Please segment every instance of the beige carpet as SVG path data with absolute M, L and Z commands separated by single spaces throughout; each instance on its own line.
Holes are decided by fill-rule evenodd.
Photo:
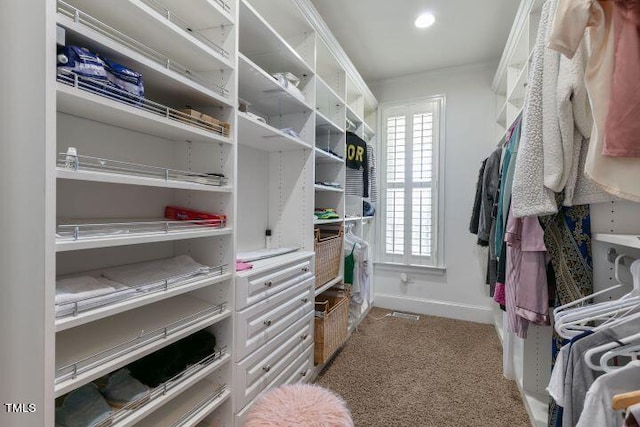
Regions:
M 516 385 L 502 376 L 502 356 L 500 344 L 493 326 L 434 317 L 421 316 L 417 323 L 389 317 L 378 321 L 371 319 L 386 314 L 387 310 L 373 309 L 333 361 L 318 377 L 317 383 L 335 391 L 345 399 L 350 408 L 357 427 L 426 427 L 469 426 L 492 427 L 496 426 L 521 427 L 530 425 Z

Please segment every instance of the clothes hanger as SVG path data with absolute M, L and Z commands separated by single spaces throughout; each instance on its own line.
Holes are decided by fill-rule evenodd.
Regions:
M 626 337 L 587 350 L 584 355 L 584 359 L 587 366 L 593 370 L 598 371 L 604 371 L 604 364 L 613 357 L 611 350 L 617 349 L 620 347 L 624 347 L 629 344 L 633 344 L 634 341 L 640 340 L 640 332 Z M 599 364 L 593 363 L 593 356 L 600 353 L 608 353 L 601 356 Z M 638 344 L 633 345 L 635 351 L 640 348 Z M 627 351 L 632 351 L 631 347 L 627 347 Z M 618 352 L 618 355 L 623 355 L 623 352 Z
M 640 333 L 636 333 L 621 339 L 594 348 L 587 351 L 584 356 L 586 365 L 595 370 L 608 372 L 617 369 L 609 364 L 609 361 L 615 357 L 626 356 L 636 359 L 640 353 L 640 344 L 634 342 L 640 340 Z M 633 277 L 633 290 L 627 295 L 636 294 L 640 291 L 640 260 L 635 260 L 631 266 L 631 270 Z M 615 324 L 624 323 L 635 319 L 640 318 L 640 313 L 635 313 L 629 316 L 625 315 L 611 324 L 604 326 L 609 328 Z M 597 365 L 592 361 L 593 355 L 599 353 L 603 353 L 600 359 L 600 363 Z M 615 274 L 616 279 L 619 279 L 618 270 Z M 638 298 L 636 297 L 630 297 L 628 299 Z M 619 261 L 617 257 L 615 261 Z
M 612 399 L 612 409 L 617 410 L 624 410 L 635 404 L 640 403 L 640 390 L 615 395 Z
M 618 284 L 616 285 L 557 308 L 554 311 L 554 318 L 555 322 L 554 327 L 557 333 L 564 338 L 570 338 L 578 335 L 582 333 L 586 330 L 598 330 L 602 329 L 621 317 L 632 312 L 635 308 L 640 307 L 640 289 L 635 285 L 636 281 L 634 278 L 634 288 L 631 292 L 616 300 L 603 302 L 587 306 L 583 306 L 572 308 L 571 307 L 584 302 L 597 296 L 602 295 L 611 291 L 629 285 L 622 282 L 619 275 L 619 267 L 623 258 L 628 257 L 624 254 L 619 254 L 614 261 L 614 274 Z M 583 324 L 597 320 L 604 320 L 604 323 L 595 327 L 588 327 Z

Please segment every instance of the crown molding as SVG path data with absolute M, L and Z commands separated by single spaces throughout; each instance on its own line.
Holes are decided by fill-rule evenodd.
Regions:
M 333 54 L 340 65 L 345 69 L 347 73 L 354 81 L 358 89 L 363 95 L 367 104 L 376 108 L 378 107 L 378 102 L 373 94 L 356 68 L 327 25 L 323 18 L 310 0 L 293 0 L 297 5 L 305 16 L 318 35 L 324 42 Z

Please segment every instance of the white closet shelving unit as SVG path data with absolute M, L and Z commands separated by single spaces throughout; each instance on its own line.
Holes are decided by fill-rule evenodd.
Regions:
M 1 336 L 11 350 L 1 355 L 2 365 L 16 367 L 0 385 L 3 401 L 36 402 L 38 412 L 10 419 L 11 425 L 55 425 L 55 399 L 205 328 L 216 336 L 216 352 L 150 392 L 149 401 L 136 409 L 114 411 L 110 420 L 113 426 L 185 426 L 240 425 L 254 398 L 266 388 L 313 378 L 313 295 L 342 282 L 342 273 L 319 290 L 315 290 L 314 227 L 345 222 L 345 190 L 315 184 L 319 181 L 339 182 L 344 189 L 346 118 L 351 117 L 364 139 L 373 139 L 377 102 L 312 5 L 308 0 L 194 0 L 187 5 L 180 0 L 123 0 L 116 5 L 98 0 L 44 0 L 28 7 L 21 1 L 9 0 L 0 33 L 11 38 L 18 27 L 28 32 L 10 48 L 19 51 L 45 51 L 36 74 L 11 70 L 12 85 L 2 84 L 8 94 L 16 84 L 24 88 L 10 109 L 3 103 L 3 116 L 11 118 L 0 131 L 9 143 L 8 156 L 0 156 L 4 166 L 2 195 L 17 202 L 7 209 L 14 219 L 11 225 L 0 223 L 13 257 L 1 259 L 7 285 L 0 313 L 5 323 L 21 326 Z M 198 273 L 152 280 L 76 303 L 54 304 L 56 280 L 85 274 L 98 280 L 107 269 L 187 255 L 203 266 Z M 81 46 L 143 74 L 145 98 L 117 92 L 71 73 L 55 72 L 57 27 L 64 28 L 64 44 Z M 270 229 L 272 247 L 298 247 L 298 251 L 255 263 L 252 270 L 235 274 L 236 253 L 265 248 L 265 230 Z M 215 220 L 174 221 L 164 218 L 167 205 L 225 215 Z M 314 207 L 334 207 L 340 214 L 339 220 L 315 221 Z M 296 90 L 284 87 L 272 74 L 289 72 L 301 79 Z M 197 120 L 184 109 L 192 109 L 219 120 L 215 124 Z M 238 97 L 249 103 L 248 112 L 238 111 Z M 28 367 L 14 365 L 20 357 Z
M 315 219 L 316 225 L 332 224 L 337 225 L 342 224 L 345 214 L 344 198 L 345 178 L 345 159 L 346 79 L 346 71 L 319 35 L 316 42 L 316 84 L 315 175 L 315 209 L 333 209 L 340 218 L 327 220 Z M 319 184 L 323 182 L 335 183 L 337 187 Z M 343 269 L 341 265 L 339 276 L 343 276 Z
M 521 4 L 492 86 L 496 94 L 496 120 L 497 140 L 501 139 L 517 118 L 523 107 L 533 49 L 536 39 L 543 0 L 525 0 Z M 637 220 L 640 214 L 640 204 L 620 200 L 607 203 L 590 205 L 591 222 L 594 292 L 616 285 L 613 272 L 613 264 L 609 259 L 608 252 L 613 249 L 620 253 L 624 253 L 634 257 L 640 257 L 640 227 Z M 533 426 L 546 426 L 549 397 L 546 391 L 551 369 L 551 349 L 552 331 L 551 327 L 539 327 L 530 325 L 527 341 L 514 338 L 513 361 L 516 374 L 516 380 Z M 496 305 L 495 310 L 495 324 L 498 335 L 503 340 L 504 315 Z M 630 285 L 628 289 L 623 288 L 618 292 L 607 293 L 606 299 L 616 298 L 630 291 Z
M 297 248 L 295 252 L 252 262 L 254 268 L 237 274 L 234 346 L 234 381 L 237 386 L 233 392 L 234 425 L 241 426 L 254 401 L 263 390 L 285 383 L 291 383 L 305 380 L 313 366 L 313 290 L 315 282 L 315 269 L 313 247 L 313 167 L 315 136 L 315 95 L 315 33 L 296 5 L 290 0 L 240 0 L 238 96 L 248 104 L 248 112 L 239 112 L 238 207 L 240 226 L 238 232 L 238 251 L 243 252 L 267 249 L 266 232 L 271 230 L 270 245 L 274 248 Z M 279 73 L 289 73 L 299 80 L 298 86 L 273 77 Z
M 521 4 L 493 83 L 493 87 L 496 94 L 496 136 L 497 142 L 502 139 L 518 117 L 522 111 L 530 66 L 531 56 L 536 39 L 543 0 L 524 0 Z M 542 327 L 530 325 L 527 341 L 514 337 L 513 362 L 516 375 L 516 381 L 532 424 L 536 426 L 547 426 L 548 396 L 546 389 L 550 375 L 552 327 Z M 500 341 L 504 341 L 504 314 L 497 305 L 494 305 L 494 322 Z
M 53 400 L 204 328 L 215 335 L 217 352 L 186 370 L 182 375 L 153 389 L 146 404 L 132 410 L 113 410 L 110 420 L 113 426 L 146 425 L 196 425 L 204 416 L 230 426 L 233 415 L 230 408 L 233 291 L 235 170 L 236 36 L 237 6 L 233 0 L 199 1 L 185 5 L 171 0 L 121 1 L 117 6 L 96 0 L 47 1 L 49 35 L 58 27 L 64 30 L 64 44 L 83 47 L 144 74 L 145 98 L 112 90 L 95 81 L 55 69 L 54 61 L 46 65 L 47 84 L 55 98 L 50 116 L 57 130 L 47 136 L 46 164 L 56 180 L 47 189 L 47 222 L 55 224 L 46 240 L 53 267 L 44 282 L 48 289 L 44 299 L 49 325 L 43 329 L 52 333 L 44 356 L 51 360 L 46 371 L 41 420 L 30 425 L 54 425 Z M 73 303 L 54 303 L 55 279 L 86 275 L 99 279 L 114 267 L 187 255 L 203 266 L 196 274 L 151 279 L 147 282 L 118 288 L 107 294 Z M 165 218 L 165 206 L 176 206 L 225 215 L 218 220 L 173 221 Z M 222 126 L 198 122 L 180 110 L 191 107 L 230 125 Z M 208 384 L 217 384 L 222 391 L 212 396 Z M 46 50 L 55 49 L 54 38 L 48 38 Z M 56 61 L 54 51 L 46 59 Z M 77 155 L 67 149 L 75 147 Z

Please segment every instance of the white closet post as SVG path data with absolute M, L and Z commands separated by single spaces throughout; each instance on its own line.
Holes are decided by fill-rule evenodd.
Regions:
M 53 282 L 55 263 L 54 241 L 55 191 L 54 155 L 56 138 L 54 74 L 55 60 L 55 3 L 48 0 L 23 1 L 11 0 L 3 2 L 0 18 L 0 36 L 3 42 L 0 88 L 0 170 L 2 206 L 0 217 L 1 255 L 0 340 L 2 348 L 0 354 L 0 425 L 21 427 L 53 425 L 53 404 L 52 391 L 54 362 L 52 357 L 54 346 L 53 315 Z M 35 412 L 30 412 L 33 407 L 8 407 L 4 404 L 35 404 Z

